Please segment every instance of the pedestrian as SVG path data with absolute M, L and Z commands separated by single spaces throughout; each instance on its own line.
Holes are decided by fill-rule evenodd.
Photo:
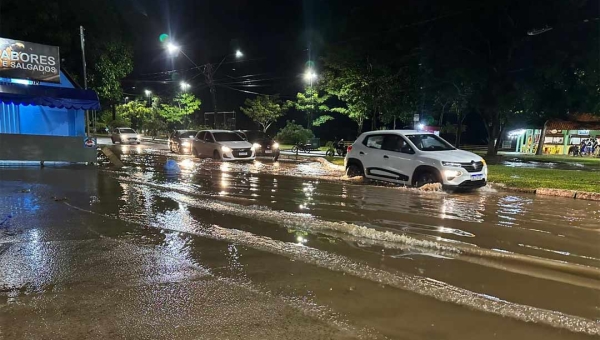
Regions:
M 585 139 L 581 141 L 580 148 L 580 156 L 581 156 L 585 155 L 586 151 L 586 141 Z

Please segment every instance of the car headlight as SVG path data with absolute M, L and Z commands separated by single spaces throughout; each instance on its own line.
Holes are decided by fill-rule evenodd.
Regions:
M 262 146 L 260 144 L 256 143 L 255 142 L 252 146 L 252 150 L 256 150 L 261 148 Z
M 227 153 L 231 152 L 232 150 L 232 149 L 226 146 L 222 146 L 221 148 L 222 152 Z
M 448 180 L 451 180 L 462 175 L 462 172 L 458 170 L 446 170 L 445 169 L 444 174 Z
M 448 162 L 442 161 L 442 165 L 444 166 L 451 167 L 461 167 L 463 166 L 459 163 L 455 162 Z
M 182 145 L 182 147 L 187 147 L 185 148 L 190 147 L 190 142 L 184 142 L 180 145 Z
M 273 149 L 279 149 L 280 145 L 278 144 L 280 143 L 274 142 L 272 146 Z

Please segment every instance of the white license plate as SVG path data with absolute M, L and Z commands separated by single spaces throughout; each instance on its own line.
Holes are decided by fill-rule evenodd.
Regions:
M 271 154 L 272 152 L 272 150 L 265 150 L 265 154 Z
M 129 141 L 134 141 L 137 139 L 135 138 L 129 138 Z
M 471 180 L 474 181 L 481 180 L 485 177 L 484 176 L 483 174 L 478 174 L 474 175 L 471 175 Z
M 246 152 L 239 152 L 239 154 L 237 155 L 242 156 L 246 156 L 249 154 Z

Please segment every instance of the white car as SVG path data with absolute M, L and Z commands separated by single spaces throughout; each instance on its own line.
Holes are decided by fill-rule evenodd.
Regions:
M 192 154 L 196 157 L 211 157 L 215 159 L 226 161 L 235 160 L 254 160 L 257 146 L 246 141 L 238 134 L 232 131 L 222 130 L 206 130 L 198 132 L 192 142 Z
M 141 144 L 141 136 L 134 130 L 130 128 L 115 128 L 111 136 L 112 143 L 115 144 L 118 142 L 122 144 L 128 143 L 131 144 Z
M 488 170 L 484 159 L 473 153 L 457 149 L 440 137 L 431 133 L 408 130 L 390 130 L 388 131 L 374 131 L 361 134 L 352 146 L 348 147 L 348 152 L 345 159 L 346 172 L 349 177 L 360 176 L 372 179 L 419 187 L 429 183 L 441 183 L 445 189 L 473 189 L 486 186 Z

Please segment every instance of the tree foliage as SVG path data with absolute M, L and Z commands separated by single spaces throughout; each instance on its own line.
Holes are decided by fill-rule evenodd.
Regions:
M 189 93 L 182 93 L 173 99 L 172 103 L 168 104 L 164 103 L 160 104 L 160 108 L 158 110 L 158 114 L 168 123 L 180 123 L 187 117 L 193 113 L 200 108 L 201 103 L 200 99 Z
M 131 47 L 120 41 L 110 41 L 103 44 L 103 50 L 94 64 L 93 69 L 89 77 L 89 82 L 92 88 L 98 93 L 99 97 L 110 103 L 118 102 L 123 97 L 123 93 L 121 85 L 121 80 L 127 76 L 133 69 L 133 53 Z
M 276 139 L 281 143 L 287 144 L 291 144 L 306 143 L 310 139 L 314 137 L 314 135 L 311 130 L 302 127 L 301 125 L 297 124 L 293 121 L 287 121 L 286 127 L 282 128 L 276 136 Z
M 310 129 L 314 126 L 319 126 L 330 120 L 335 119 L 330 115 L 322 116 L 322 113 L 329 112 L 330 108 L 326 104 L 327 100 L 331 97 L 327 94 L 321 94 L 318 87 L 314 86 L 307 86 L 304 92 L 297 93 L 296 100 L 295 102 L 288 102 L 288 105 L 295 107 L 298 110 L 304 112 L 307 116 L 307 128 Z
M 328 45 L 323 61 L 325 70 L 323 89 L 342 103 L 331 110 L 350 115 L 359 125 L 359 133 L 363 123 L 370 120 L 372 129 L 377 129 L 379 124 L 387 126 L 398 120 L 408 122 L 414 113 L 424 117 L 435 114 L 440 124 L 445 124 L 444 115 L 451 113 L 456 126 L 458 145 L 465 117 L 482 120 L 488 136 L 488 154 L 495 154 L 507 127 L 520 123 L 543 124 L 548 118 L 563 117 L 569 112 L 600 112 L 599 31 L 589 16 L 597 11 L 597 4 L 589 0 L 491 0 L 480 6 L 468 0 L 454 1 L 451 6 L 447 1 L 434 0 L 424 3 L 416 1 L 379 5 L 350 0 L 345 4 L 354 4 L 349 16 L 340 25 L 339 40 L 347 42 Z M 538 30 L 546 26 L 553 30 Z
M 271 96 L 265 95 L 259 95 L 254 99 L 245 99 L 245 107 L 240 107 L 241 111 L 262 127 L 263 132 L 267 132 L 270 126 L 279 118 L 284 115 L 285 111 L 287 110 L 287 106 L 280 100 L 278 95 Z
M 131 126 L 135 128 L 141 128 L 145 122 L 149 120 L 151 116 L 152 112 L 152 108 L 147 106 L 146 101 L 140 100 L 133 100 L 126 103 L 122 104 L 116 106 L 116 112 L 117 116 L 127 120 L 131 122 Z

